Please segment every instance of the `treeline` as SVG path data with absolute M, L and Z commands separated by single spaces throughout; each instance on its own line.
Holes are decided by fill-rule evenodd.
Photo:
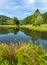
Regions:
M 14 25 L 14 24 L 18 25 L 19 23 L 19 19 L 18 21 L 17 17 L 15 17 L 11 18 L 3 15 L 0 15 L 0 25 Z
M 34 13 L 34 14 L 29 16 L 22 20 L 18 20 L 17 17 L 15 17 L 11 18 L 6 16 L 0 15 L 0 25 L 11 25 L 18 24 L 16 25 L 21 24 L 19 25 L 31 24 L 36 26 L 40 25 L 39 26 L 42 24 L 47 24 L 47 12 L 46 12 L 42 14 L 40 12 L 38 8 Z
M 21 20 L 20 24 L 23 25 L 21 24 L 26 24 L 39 25 L 40 27 L 40 24 L 46 24 L 47 22 L 47 12 L 46 12 L 42 14 L 40 12 L 38 8 L 34 13 L 34 14 L 29 16 L 22 20 Z

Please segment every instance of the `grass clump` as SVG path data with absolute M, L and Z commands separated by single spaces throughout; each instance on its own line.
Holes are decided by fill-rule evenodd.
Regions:
M 22 44 L 18 46 L 19 45 L 9 44 L 11 45 L 4 44 L 0 44 L 0 65 L 47 65 L 47 51 L 42 47 L 44 46 L 40 46 L 29 44 Z

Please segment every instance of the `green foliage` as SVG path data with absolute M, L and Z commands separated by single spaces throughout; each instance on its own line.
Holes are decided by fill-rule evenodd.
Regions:
M 33 25 L 36 25 L 36 19 L 38 22 L 37 23 L 39 25 L 43 23 L 43 24 L 46 24 L 47 23 L 47 12 L 46 12 L 42 14 L 40 13 L 39 9 L 36 10 L 33 15 L 28 16 L 25 19 L 20 20 L 20 23 L 19 20 L 17 19 L 17 17 L 10 18 L 11 17 L 3 16 L 3 15 L 0 15 L 0 25 L 6 25 L 6 24 L 9 25 L 12 24 L 12 25 L 17 24 L 18 25 L 18 24 L 24 25 L 24 24 L 33 24 Z M 43 18 L 39 20 L 39 18 Z M 43 22 L 42 22 L 42 19 L 43 19 Z M 40 21 L 41 20 L 41 21 Z
M 10 18 L 11 17 L 3 16 L 3 15 L 0 15 L 0 25 L 6 25 L 6 24 L 9 25 L 12 24 L 12 25 L 17 24 L 18 25 L 18 24 L 24 25 L 24 24 L 32 24 L 32 25 L 35 25 L 38 24 L 39 25 L 43 23 L 43 24 L 46 24 L 47 23 L 47 12 L 46 12 L 42 14 L 40 12 L 39 9 L 36 10 L 33 15 L 28 16 L 25 19 L 20 20 L 20 23 L 19 20 L 17 19 L 17 17 Z M 40 18 L 40 20 L 39 19 Z M 44 19 L 42 20 L 42 19 Z M 41 20 L 41 21 L 40 21 Z M 43 21 L 43 22 L 42 22 Z
M 34 24 L 37 26 L 40 26 L 43 22 L 43 17 L 40 15 L 38 15 L 36 19 Z
M 41 14 L 39 10 L 40 9 L 36 9 L 34 13 L 35 16 L 39 15 L 40 14 Z
M 10 18 L 6 16 L 0 15 L 0 25 L 12 25 L 17 24 L 18 25 L 19 24 L 19 20 L 15 17 L 14 18 Z
M 28 24 L 34 24 L 36 19 L 39 14 L 40 16 L 40 13 L 38 9 L 33 13 L 35 14 L 32 15 L 27 17 L 23 20 L 22 21 L 21 23 Z
M 47 12 L 46 12 L 42 14 L 44 22 L 44 24 L 47 24 Z
M 33 25 L 36 24 L 36 19 L 39 17 L 37 16 L 41 16 L 41 15 L 38 9 L 34 12 L 34 13 L 31 20 Z
M 21 20 L 20 24 L 23 24 L 21 25 L 26 24 L 32 24 L 32 20 L 31 22 L 32 16 L 29 16 L 25 18 L 26 19 Z
M 14 25 L 15 23 L 12 19 L 11 20 L 7 20 L 6 25 Z
M 15 17 L 13 19 L 7 20 L 5 24 L 8 25 L 13 25 L 17 24 L 18 25 L 19 24 L 19 20 Z
M 12 18 L 2 15 L 0 15 L 0 25 L 4 25 L 6 21 L 11 19 Z
M 38 11 L 40 10 L 38 8 L 34 13 L 34 14 L 29 16 L 22 20 L 21 21 L 22 26 L 24 24 L 30 24 L 37 25 L 38 24 L 39 25 L 43 23 L 44 24 L 46 24 L 47 22 L 47 12 L 42 14 Z M 39 19 L 40 17 L 40 21 Z
M 47 51 L 45 50 L 44 49 L 42 45 L 38 46 L 30 44 L 25 44 L 27 43 L 23 44 L 22 44 L 18 46 L 17 44 L 16 46 L 13 44 L 8 45 L 6 44 L 0 44 L 0 65 L 47 65 L 47 58 L 46 60 L 47 56 Z
M 16 22 L 14 23 L 18 25 L 19 24 L 19 20 L 15 17 L 14 16 L 13 21 Z

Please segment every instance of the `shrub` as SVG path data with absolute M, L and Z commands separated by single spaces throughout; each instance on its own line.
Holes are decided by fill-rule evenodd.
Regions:
M 43 48 L 44 47 L 40 45 L 40 46 L 29 44 L 22 44 L 18 46 L 19 45 L 9 44 L 11 45 L 4 44 L 0 44 L 0 65 L 47 65 L 47 51 Z

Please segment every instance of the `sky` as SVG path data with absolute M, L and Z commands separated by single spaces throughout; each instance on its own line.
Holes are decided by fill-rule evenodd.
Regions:
M 41 13 L 46 12 L 47 10 L 47 0 L 0 0 L 0 15 L 4 15 L 10 17 L 14 17 L 14 16 L 19 18 L 17 19 L 22 19 L 28 16 L 33 14 L 36 9 L 39 9 Z

